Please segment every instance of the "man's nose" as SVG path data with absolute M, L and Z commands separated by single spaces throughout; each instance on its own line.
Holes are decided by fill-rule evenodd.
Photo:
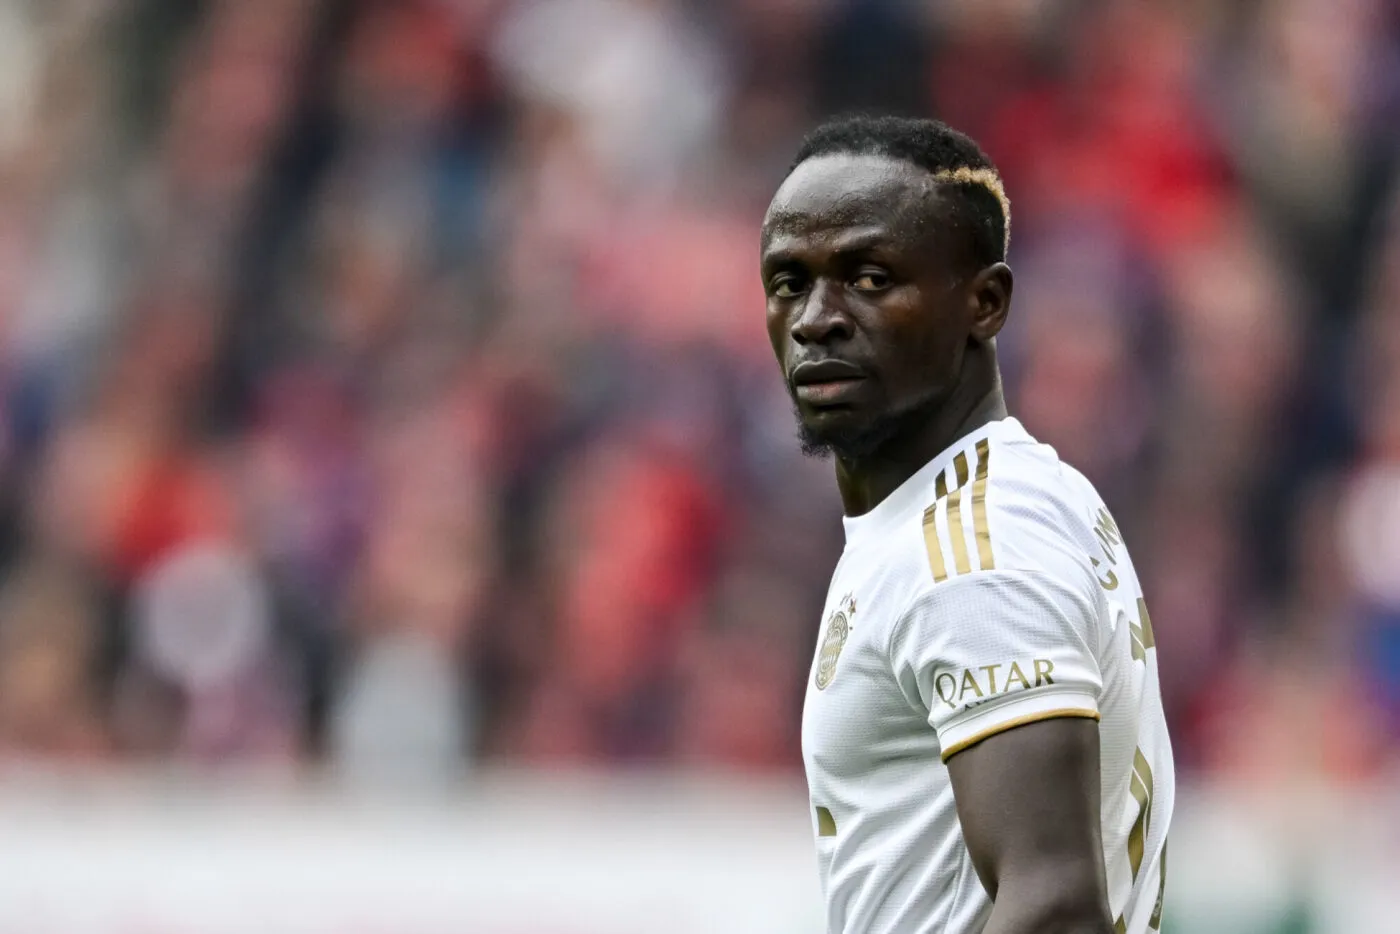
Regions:
M 791 329 L 792 338 L 800 345 L 829 343 L 835 340 L 851 338 L 853 331 L 853 324 L 844 303 L 840 289 L 823 280 L 819 280 L 813 284 L 800 313 L 793 323 Z

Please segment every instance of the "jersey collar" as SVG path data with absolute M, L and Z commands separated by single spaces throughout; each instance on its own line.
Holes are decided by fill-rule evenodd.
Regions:
M 930 491 L 939 475 L 949 466 L 958 453 L 966 450 L 984 438 L 1029 438 L 1020 422 L 1012 416 L 989 422 L 959 438 L 912 475 L 870 511 L 859 516 L 842 516 L 847 548 L 877 536 L 886 534 L 912 511 L 921 511 L 930 504 Z

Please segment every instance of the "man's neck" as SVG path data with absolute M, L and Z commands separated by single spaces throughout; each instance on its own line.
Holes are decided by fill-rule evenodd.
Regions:
M 893 439 L 872 456 L 853 463 L 839 458 L 836 464 L 837 480 L 845 515 L 852 517 L 862 515 L 873 509 L 907 480 L 959 439 L 988 423 L 1006 417 L 1007 413 L 1000 378 L 996 374 L 989 389 L 963 395 L 957 389 L 932 417 L 919 426 L 919 430 Z

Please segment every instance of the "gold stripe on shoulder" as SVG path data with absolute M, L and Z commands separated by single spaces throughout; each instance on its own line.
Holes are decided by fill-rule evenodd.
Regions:
M 969 476 L 969 472 L 966 454 L 961 452 L 956 455 L 954 462 L 957 478 L 957 487 L 960 488 L 966 485 Z
M 948 574 L 937 531 L 937 512 L 938 502 L 936 502 L 925 509 L 923 516 L 923 531 L 929 558 L 930 568 L 936 583 L 947 579 Z
M 946 470 L 938 474 L 935 487 L 935 494 L 936 500 L 940 500 L 946 497 L 948 492 Z
M 994 559 L 991 544 L 986 501 L 990 454 L 989 440 L 983 439 L 976 446 L 977 465 L 972 497 L 972 507 L 975 537 L 978 551 L 980 569 L 985 571 L 994 569 Z
M 961 507 L 962 489 L 952 491 L 948 499 L 948 516 L 949 536 L 952 547 L 956 574 L 967 574 L 971 571 L 966 539 L 966 533 L 962 522 Z

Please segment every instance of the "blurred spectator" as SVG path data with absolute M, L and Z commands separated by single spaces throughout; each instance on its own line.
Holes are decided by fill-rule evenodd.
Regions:
M 580 129 L 587 150 L 614 180 L 632 185 L 670 181 L 686 162 L 712 144 L 724 101 L 723 76 L 707 36 L 689 26 L 679 3 L 669 0 L 523 0 L 509 5 L 495 42 L 500 68 L 517 92 L 538 103 L 568 113 Z
M 0 592 L 0 755 L 13 757 L 85 761 L 101 756 L 107 748 L 92 678 L 100 639 L 98 609 L 80 578 L 48 563 L 36 562 L 14 569 Z
M 169 753 L 204 761 L 276 759 L 292 754 L 297 736 L 295 693 L 273 639 L 270 597 L 266 586 L 244 556 L 216 544 L 194 543 L 176 550 L 140 577 L 135 586 L 132 626 L 133 651 L 119 688 L 120 696 L 144 698 L 173 690 L 181 700 L 181 714 Z M 142 730 L 139 716 L 132 712 L 125 723 L 130 729 Z

